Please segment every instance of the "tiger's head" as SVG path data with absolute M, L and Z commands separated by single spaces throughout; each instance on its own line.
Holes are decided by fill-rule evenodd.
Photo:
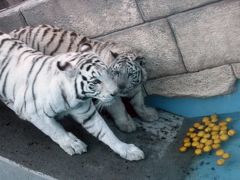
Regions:
M 115 82 L 111 78 L 108 72 L 108 68 L 95 53 L 87 52 L 82 54 L 76 53 L 69 53 L 65 54 L 66 58 L 62 61 L 57 61 L 57 67 L 59 71 L 64 71 L 67 76 L 67 81 L 72 82 L 73 88 L 77 99 L 95 98 L 103 102 L 107 103 L 111 102 L 114 98 L 118 91 L 118 88 Z
M 109 68 L 109 72 L 114 82 L 116 82 L 119 89 L 118 91 L 119 91 L 118 95 L 123 96 L 127 96 L 128 93 L 141 85 L 147 78 L 147 74 L 144 68 L 143 67 L 143 58 L 135 53 L 133 52 L 127 52 L 118 54 L 116 53 L 111 52 L 113 57 L 115 58 Z

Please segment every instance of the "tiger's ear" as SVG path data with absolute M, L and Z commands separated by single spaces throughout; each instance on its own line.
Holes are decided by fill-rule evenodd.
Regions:
M 72 67 L 71 63 L 67 62 L 62 62 L 58 61 L 57 64 L 57 68 L 61 71 L 72 71 L 73 69 L 73 65 Z
M 92 48 L 91 44 L 87 43 L 83 43 L 85 44 L 82 44 L 80 48 L 80 52 L 84 53 L 83 52 L 91 51 L 92 49 Z
M 146 63 L 145 62 L 145 58 L 143 57 L 139 57 L 141 56 L 137 57 L 134 61 L 136 61 L 139 65 L 143 67 Z
M 111 55 L 115 58 L 116 58 L 120 55 L 118 53 L 110 51 Z

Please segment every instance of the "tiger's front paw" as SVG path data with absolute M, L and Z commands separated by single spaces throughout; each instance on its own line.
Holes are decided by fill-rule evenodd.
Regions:
M 60 144 L 61 148 L 67 153 L 72 156 L 72 155 L 77 154 L 81 154 L 85 152 L 87 152 L 87 145 L 71 133 L 68 133 L 69 136 L 68 137 L 65 141 Z
M 143 151 L 139 149 L 139 148 L 132 144 L 126 144 L 122 146 L 121 149 L 120 155 L 121 157 L 130 161 L 134 161 L 144 159 L 144 155 Z
M 129 133 L 135 131 L 136 129 L 136 125 L 135 123 L 129 115 L 128 118 L 129 119 L 122 121 L 115 121 L 117 126 L 121 131 Z
M 145 107 L 141 114 L 138 115 L 140 116 L 142 120 L 147 121 L 155 121 L 159 119 L 159 114 L 157 110 L 153 108 L 149 107 Z

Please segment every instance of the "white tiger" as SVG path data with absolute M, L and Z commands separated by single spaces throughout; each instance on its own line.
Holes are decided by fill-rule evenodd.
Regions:
M 92 97 L 104 102 L 108 102 L 112 101 L 114 96 L 118 89 L 108 74 L 106 65 L 94 53 L 88 52 L 80 54 L 78 53 L 70 53 L 54 56 L 47 56 L 26 46 L 23 42 L 13 39 L 8 34 L 0 33 L 0 99 L 20 117 L 30 122 L 51 138 L 55 142 L 69 155 L 80 154 L 87 151 L 86 144 L 69 132 L 65 131 L 64 128 L 55 120 L 60 116 L 64 114 L 69 114 L 90 133 L 109 146 L 115 152 L 127 160 L 139 160 L 144 158 L 143 152 L 133 144 L 127 144 L 122 142 L 116 137 L 96 110 L 92 102 Z
M 133 107 L 142 120 L 153 121 L 158 119 L 158 114 L 155 109 L 145 106 L 141 84 L 148 78 L 145 69 L 141 66 L 142 57 L 140 56 L 129 47 L 120 45 L 116 43 L 108 41 L 104 42 L 90 39 L 82 35 L 79 35 L 72 31 L 66 31 L 62 29 L 48 25 L 40 25 L 36 27 L 32 27 L 28 26 L 11 32 L 10 35 L 15 38 L 19 39 L 35 49 L 42 51 L 44 54 L 53 55 L 60 53 L 73 52 L 80 52 L 81 48 L 97 53 L 108 67 L 113 80 L 118 84 L 119 92 L 114 103 L 110 106 L 106 107 L 109 113 L 110 113 L 119 129 L 123 131 L 130 132 L 134 131 L 136 127 L 135 123 L 125 109 L 120 97 L 128 97 Z

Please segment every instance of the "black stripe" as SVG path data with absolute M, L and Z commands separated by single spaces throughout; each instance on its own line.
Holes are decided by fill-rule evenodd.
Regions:
M 99 140 L 99 135 L 101 134 L 102 130 L 102 125 L 101 128 L 97 134 L 96 136 Z
M 103 132 L 103 133 L 99 135 L 98 139 L 102 139 L 106 134 L 106 132 Z
M 13 100 L 15 103 L 15 99 L 16 87 L 16 83 L 15 81 L 13 88 Z
M 4 82 L 2 86 L 3 90 L 2 88 L 2 92 L 3 96 L 7 97 L 6 96 L 6 92 L 7 80 L 9 73 L 9 71 L 8 71 L 5 77 Z
M 31 47 L 34 48 L 35 40 L 38 36 L 39 32 L 41 29 L 42 28 L 38 28 L 36 32 L 33 37 Z M 29 43 L 30 43 L 30 42 L 29 41 Z
M 44 38 L 50 30 L 50 28 L 46 28 L 44 31 L 43 35 L 42 36 L 41 40 L 42 42 Z
M 80 50 L 80 46 L 81 44 L 86 42 L 87 40 L 86 36 L 85 38 L 84 36 L 79 42 L 77 45 L 77 52 L 81 51 Z
M 87 119 L 83 120 L 82 125 L 85 125 L 88 121 L 92 119 L 92 118 L 96 113 L 97 111 L 95 109 L 94 111 Z
M 86 69 L 86 71 L 89 71 L 92 66 L 93 65 L 88 65 Z
M 88 109 L 84 112 L 82 113 L 85 114 L 91 109 L 92 105 L 90 102 Z
M 64 31 L 61 36 L 57 46 L 50 54 L 51 55 L 52 55 L 57 52 L 57 51 L 61 45 L 64 40 L 64 36 L 66 35 L 67 31 Z
M 35 60 L 32 61 L 32 65 L 29 71 L 28 72 L 27 76 L 28 78 L 26 82 L 26 87 L 24 93 L 23 100 L 24 98 L 23 102 L 24 100 L 24 106 L 22 106 L 22 108 L 25 107 L 26 110 L 26 104 L 27 106 L 26 101 L 26 95 L 29 88 L 29 79 L 31 78 L 29 78 L 34 67 L 38 61 L 42 56 L 39 57 L 33 59 Z M 31 53 L 30 56 L 32 55 Z M 22 112 L 22 109 L 21 110 Z
M 57 113 L 54 109 L 50 103 L 49 105 L 50 109 L 52 110 L 54 114 L 58 114 Z
M 12 47 L 16 47 L 15 46 L 16 41 L 8 51 L 7 55 L 4 59 L 2 63 L 2 66 L 4 62 L 8 59 L 9 59 L 6 64 L 2 67 L 0 75 L 0 80 L 7 67 L 11 59 L 11 57 L 9 60 L 10 51 L 14 48 Z M 4 82 L 6 80 L 5 78 Z
M 46 45 L 44 48 L 43 52 L 44 52 L 45 55 L 46 53 L 46 48 L 51 44 L 54 39 L 56 35 L 57 34 L 53 34 L 53 35 L 50 40 Z
M 44 114 L 49 118 L 51 118 L 51 119 L 55 117 L 53 116 L 51 116 L 43 109 Z
M 4 65 L 5 61 L 8 59 L 10 54 L 14 47 L 16 47 L 18 45 L 17 42 L 14 42 L 8 50 L 6 54 L 8 55 L 2 60 L 1 65 L 1 66 Z M 1 74 L 0 76 L 1 78 Z M 6 67 L 6 66 L 5 65 L 5 67 Z M 3 69 L 4 69 L 4 68 L 3 67 Z
M 86 61 L 85 59 L 85 63 L 84 61 L 79 68 L 82 69 L 84 69 L 84 66 L 87 64 L 92 64 L 92 59 L 87 59 Z M 79 63 L 81 62 L 80 60 Z
M 31 37 L 33 28 L 30 28 L 29 31 L 28 35 L 28 39 L 26 41 L 27 44 L 30 44 Z
M 47 58 L 43 60 L 43 62 L 40 67 L 34 78 L 33 82 L 32 83 L 32 94 L 35 110 L 37 114 L 36 98 L 35 92 L 34 91 L 35 87 L 35 83 L 40 72 L 44 66 L 44 64 L 48 61 L 46 60 L 50 58 L 51 57 L 47 57 Z
M 27 77 L 31 77 L 30 76 L 35 65 L 38 61 L 40 59 L 44 57 L 42 56 L 38 56 L 40 57 L 35 57 L 32 62 L 32 65 L 28 73 Z
M 83 75 L 82 74 L 82 79 L 85 81 L 87 81 L 87 78 Z M 81 83 L 82 83 L 82 82 L 81 81 Z
M 84 84 L 81 80 L 81 84 L 80 82 L 82 93 L 83 95 L 87 93 L 84 91 Z
M 25 53 L 32 52 L 32 50 L 26 50 L 22 52 L 17 60 L 17 64 L 15 65 L 18 65 L 21 60 L 22 57 Z M 26 59 L 26 58 L 25 57 L 25 59 Z
M 70 52 L 71 49 L 73 44 L 75 41 L 77 37 L 77 34 L 75 32 L 71 32 L 70 37 L 70 41 L 69 45 L 67 49 L 67 52 Z
M 23 29 L 18 33 L 17 38 L 18 39 L 20 39 L 22 34 L 27 30 L 25 29 Z
M 0 49 L 6 41 L 12 41 L 12 39 L 6 38 L 7 39 L 3 39 L 0 44 Z

